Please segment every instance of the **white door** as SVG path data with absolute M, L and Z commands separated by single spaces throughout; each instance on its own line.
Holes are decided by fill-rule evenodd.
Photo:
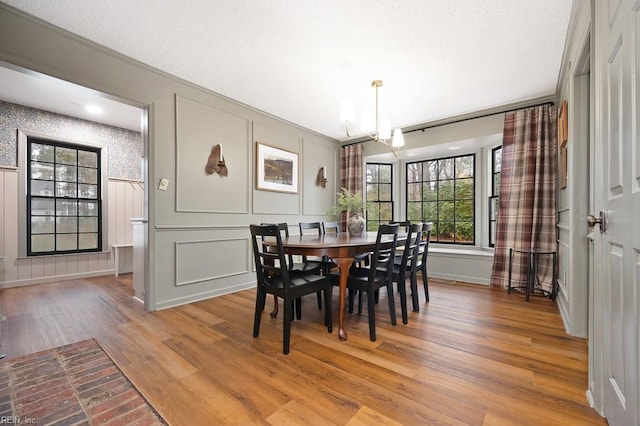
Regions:
M 640 272 L 640 152 L 636 127 L 640 89 L 636 69 L 640 64 L 640 25 L 639 2 L 635 0 L 594 1 L 596 12 L 596 58 L 601 84 L 597 98 L 596 126 L 603 126 L 596 130 L 596 138 L 601 138 L 601 158 L 596 160 L 596 167 L 602 167 L 596 178 L 596 206 L 600 206 L 607 218 L 607 229 L 599 237 L 601 263 L 596 261 L 594 271 L 601 286 L 594 301 L 595 328 L 603 334 L 595 342 L 601 351 L 601 384 L 604 414 L 612 426 L 638 425 L 639 415 L 639 319 L 638 315 Z M 599 212 L 591 212 L 597 217 Z

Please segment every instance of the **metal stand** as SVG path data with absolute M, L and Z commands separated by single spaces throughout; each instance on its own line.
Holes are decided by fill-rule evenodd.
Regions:
M 508 294 L 513 289 L 517 289 L 524 290 L 525 295 L 525 299 L 528 303 L 530 295 L 536 295 L 549 297 L 555 301 L 556 295 L 557 278 L 556 274 L 557 268 L 557 252 L 554 250 L 547 251 L 543 250 L 524 250 L 509 248 Z M 535 286 L 540 283 L 537 273 L 539 255 L 552 255 L 552 275 L 551 292 Z M 514 252 L 526 255 L 527 261 L 527 280 L 525 286 L 511 286 L 513 257 Z

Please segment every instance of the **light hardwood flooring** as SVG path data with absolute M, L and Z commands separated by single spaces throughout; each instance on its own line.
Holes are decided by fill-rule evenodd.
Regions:
M 101 277 L 1 290 L 1 312 L 8 317 L 2 324 L 1 351 L 11 358 L 93 337 L 97 339 L 125 373 L 170 425 L 261 424 L 373 425 L 384 424 L 427 425 L 603 425 L 607 422 L 589 407 L 584 394 L 587 387 L 587 342 L 566 335 L 557 307 L 550 299 L 535 297 L 527 304 L 523 296 L 477 285 L 430 280 L 431 301 L 426 303 L 420 293 L 421 312 L 410 313 L 408 325 L 402 325 L 397 301 L 398 326 L 390 325 L 386 295 L 382 294 L 377 310 L 377 342 L 369 342 L 366 305 L 362 315 L 346 314 L 345 326 L 350 338 L 344 343 L 337 339 L 337 298 L 334 294 L 334 333 L 327 334 L 314 294 L 303 301 L 303 318 L 292 325 L 290 355 L 282 355 L 282 313 L 274 320 L 264 311 L 259 338 L 252 337 L 255 290 L 249 290 L 148 314 L 132 297 L 131 274 L 118 277 Z M 272 300 L 268 299 L 266 312 L 272 308 Z

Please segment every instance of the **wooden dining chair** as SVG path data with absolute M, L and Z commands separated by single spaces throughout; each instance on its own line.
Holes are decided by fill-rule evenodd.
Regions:
M 353 313 L 354 295 L 356 291 L 367 293 L 368 317 L 370 338 L 371 342 L 376 340 L 375 321 L 375 292 L 381 288 L 386 286 L 391 322 L 392 325 L 396 326 L 395 304 L 394 300 L 392 275 L 393 269 L 393 261 L 397 242 L 399 225 L 381 224 L 378 230 L 375 248 L 371 257 L 370 266 L 358 267 L 354 264 L 350 269 L 347 284 L 349 290 L 349 313 Z M 383 248 L 381 243 L 383 237 L 388 237 L 392 238 L 392 245 L 388 248 Z M 359 315 L 361 312 L 361 305 L 359 305 Z
M 420 242 L 419 255 L 417 261 L 416 269 L 421 272 L 422 278 L 426 301 L 429 301 L 428 279 L 427 268 L 427 260 L 430 240 L 433 224 L 432 222 L 423 223 L 422 238 Z M 412 291 L 413 309 L 415 312 L 419 312 L 419 306 L 417 298 L 417 283 L 414 289 L 412 285 Z
M 320 273 L 321 269 L 321 264 L 315 263 L 295 262 L 291 254 L 287 254 L 285 258 L 287 263 L 288 270 L 292 273 Z M 285 221 L 285 223 L 275 223 L 281 236 L 282 237 L 290 237 L 288 225 Z M 274 309 L 270 314 L 272 318 L 276 318 L 279 311 L 279 305 L 276 297 L 274 295 Z M 295 301 L 296 307 L 296 317 L 299 321 L 301 318 L 301 300 Z M 318 309 L 322 309 L 322 297 L 320 293 L 317 296 Z M 260 225 L 270 225 L 267 223 L 263 223 Z
M 332 333 L 331 298 L 332 283 L 328 277 L 308 272 L 301 272 L 293 273 L 288 269 L 280 230 L 277 225 L 250 225 L 256 272 L 257 284 L 253 334 L 254 338 L 258 337 L 260 328 L 262 312 L 264 308 L 267 294 L 273 294 L 275 298 L 282 298 L 284 307 L 283 330 L 283 354 L 289 354 L 291 324 L 294 316 L 293 309 L 294 301 L 298 300 L 305 295 L 323 291 L 325 296 L 325 308 L 324 322 L 328 332 Z M 265 237 L 275 238 L 277 243 L 275 247 L 271 247 L 267 250 L 262 242 Z
M 412 290 L 417 287 L 417 269 L 420 245 L 422 235 L 423 223 L 409 225 L 407 231 L 407 238 L 402 253 L 395 255 L 393 265 L 392 280 L 397 283 L 397 286 L 400 297 L 402 318 L 403 324 L 407 324 L 408 320 L 406 288 L 406 281 L 409 277 L 412 291 L 412 298 L 417 295 L 417 291 Z M 414 312 L 416 307 L 414 303 Z

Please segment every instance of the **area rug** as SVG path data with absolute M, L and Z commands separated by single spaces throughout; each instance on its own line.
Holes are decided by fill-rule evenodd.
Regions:
M 111 359 L 95 339 L 87 340 L 0 362 L 0 419 L 4 423 L 47 425 L 51 424 L 70 425 L 162 425 L 166 424 Z

